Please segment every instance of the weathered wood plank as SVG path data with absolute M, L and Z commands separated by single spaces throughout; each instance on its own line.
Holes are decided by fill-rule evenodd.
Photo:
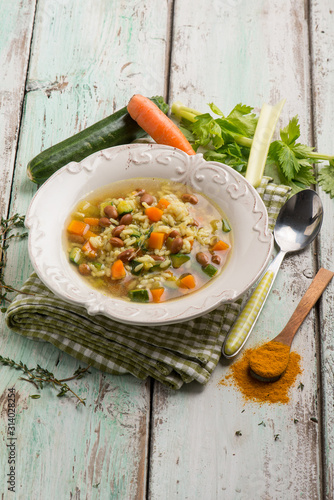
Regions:
M 23 98 L 32 32 L 35 9 L 35 0 L 24 1 L 12 3 L 1 0 L 0 4 L 2 19 L 7 21 L 1 23 L 0 32 L 0 65 L 1 69 L 0 90 L 0 162 L 1 168 L 0 203 L 0 215 L 5 216 L 7 212 L 7 206 L 9 198 L 14 165 Z
M 10 211 L 24 213 L 36 188 L 27 178 L 25 173 L 27 162 L 38 152 L 122 107 L 135 91 L 149 95 L 160 94 L 164 91 L 168 41 L 169 2 L 146 1 L 142 2 L 108 1 L 99 2 L 53 1 L 45 0 L 38 3 L 24 109 Z M 150 403 L 150 382 L 139 381 L 129 376 L 119 377 L 103 374 L 95 369 L 85 379 L 73 383 L 81 396 L 87 398 L 87 406 L 76 408 L 73 398 L 58 399 L 48 390 L 42 391 L 40 400 L 32 400 L 28 397 L 37 390 L 25 382 L 18 381 L 19 373 L 1 366 L 0 390 L 1 399 L 1 450 L 6 449 L 6 390 L 14 384 L 17 392 L 17 475 L 16 486 L 20 497 L 41 499 L 50 498 L 89 498 L 140 499 L 145 497 L 146 485 L 147 446 Z M 49 345 L 26 340 L 8 330 L 2 322 L 1 354 L 34 366 L 38 363 L 62 377 L 70 376 L 79 365 L 75 360 Z M 11 244 L 5 276 L 7 281 L 18 288 L 31 270 L 26 242 Z M 0 493 L 6 494 L 5 476 L 8 472 L 7 453 L 0 453 L 0 467 L 2 474 Z
M 298 497 L 319 498 L 321 489 L 318 427 L 309 417 L 317 416 L 317 366 L 315 358 L 314 317 L 313 312 L 304 323 L 294 343 L 294 348 L 302 355 L 304 372 L 301 378 L 305 389 L 301 392 L 295 386 L 291 393 L 291 403 L 286 406 L 243 404 L 240 394 L 235 389 L 218 386 L 218 382 L 228 370 L 225 362 L 219 365 L 208 385 L 204 389 L 193 385 L 176 393 L 155 385 L 150 498 L 204 498 L 208 499 L 229 498 L 283 498 L 293 500 Z M 214 1 L 210 8 L 184 0 L 176 2 L 172 54 L 171 100 L 179 100 L 192 107 L 206 111 L 205 103 L 213 101 L 226 113 L 238 102 L 260 106 L 265 101 L 273 103 L 286 96 L 287 100 L 282 116 L 284 121 L 298 113 L 300 117 L 303 141 L 310 141 L 310 90 L 307 13 L 304 2 L 268 2 L 260 0 L 250 3 Z M 283 328 L 310 282 L 314 267 L 312 251 L 308 251 L 286 258 L 249 345 L 271 338 Z M 274 434 L 279 434 L 281 439 L 274 441 Z M 234 435 L 237 430 L 242 430 L 242 436 Z M 257 425 L 262 421 L 266 422 L 266 427 Z
M 314 115 L 314 129 L 315 143 L 317 150 L 330 155 L 334 155 L 333 132 L 333 122 L 334 108 L 333 103 L 334 81 L 334 62 L 331 55 L 334 42 L 334 8 L 331 1 L 311 1 L 311 24 L 313 91 Z M 334 283 L 331 283 L 322 297 L 320 317 L 321 330 L 320 335 L 320 353 L 319 362 L 321 369 L 321 399 L 323 407 L 323 418 L 322 425 L 323 429 L 324 459 L 323 469 L 325 481 L 324 496 L 329 499 L 333 497 L 334 485 L 334 398 L 333 390 L 334 376 L 333 372 L 334 360 L 333 346 L 334 340 L 333 332 L 334 316 L 333 299 Z M 324 221 L 320 237 L 320 243 L 319 262 L 321 266 L 334 270 L 333 245 L 334 211 L 334 200 L 320 191 L 324 207 Z

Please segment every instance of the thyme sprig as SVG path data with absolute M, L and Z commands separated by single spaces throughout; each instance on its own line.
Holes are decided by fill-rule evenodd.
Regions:
M 35 295 L 35 294 L 27 292 L 20 290 L 19 290 L 15 288 L 10 285 L 6 284 L 0 279 L 0 288 L 4 288 L 6 290 L 10 292 L 15 292 L 26 295 Z M 5 298 L 7 297 L 3 297 L 6 300 L 10 300 Z M 0 299 L 2 296 L 0 294 Z
M 6 264 L 6 252 L 9 246 L 9 241 L 15 238 L 18 239 L 22 239 L 26 237 L 28 233 L 26 232 L 19 232 L 13 233 L 12 231 L 15 229 L 20 229 L 24 228 L 25 216 L 16 213 L 8 219 L 1 217 L 0 226 L 0 304 L 4 305 L 5 302 L 10 302 L 7 296 L 7 292 L 18 292 L 18 290 L 8 284 L 4 282 L 3 274 L 3 270 Z M 1 311 L 5 313 L 6 308 L 2 306 Z
M 141 238 L 139 241 L 137 250 L 135 251 L 134 256 L 136 256 L 139 252 L 143 250 L 146 243 L 150 237 L 154 229 L 154 224 L 152 224 L 149 228 L 147 232 Z
M 8 366 L 21 371 L 25 374 L 27 378 L 21 376 L 19 380 L 24 380 L 33 384 L 38 389 L 43 389 L 47 385 L 52 385 L 57 390 L 59 390 L 57 397 L 62 397 L 69 392 L 77 398 L 79 404 L 85 405 L 85 398 L 80 397 L 68 386 L 67 382 L 76 379 L 82 379 L 86 373 L 91 373 L 87 370 L 91 367 L 83 368 L 79 366 L 72 376 L 62 379 L 57 379 L 53 373 L 37 364 L 35 368 L 29 368 L 21 361 L 17 362 L 7 357 L 6 358 L 0 355 L 0 361 L 3 365 Z M 33 399 L 37 399 L 36 394 Z
M 8 241 L 15 238 L 22 239 L 26 237 L 28 233 L 26 232 L 21 233 L 9 234 L 13 229 L 18 228 L 24 228 L 25 216 L 17 213 L 7 219 L 1 217 L 0 228 L 0 240 L 1 244 L 0 249 L 0 259 L 2 259 L 2 264 L 4 260 L 2 258 L 8 247 Z

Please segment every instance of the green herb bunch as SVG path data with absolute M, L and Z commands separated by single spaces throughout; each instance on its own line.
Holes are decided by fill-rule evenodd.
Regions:
M 6 293 L 15 291 L 18 291 L 9 285 L 4 282 L 3 273 L 4 268 L 6 264 L 7 256 L 7 249 L 8 249 L 10 240 L 17 239 L 22 239 L 26 237 L 28 233 L 20 231 L 14 233 L 13 230 L 20 229 L 24 228 L 24 224 L 25 216 L 20 215 L 16 213 L 8 219 L 1 217 L 0 228 L 0 303 L 2 307 L 0 311 L 5 312 L 6 308 L 4 306 L 5 302 L 9 300 Z
M 258 116 L 252 107 L 241 104 L 237 104 L 227 116 L 213 103 L 208 104 L 211 110 L 219 118 L 215 118 L 209 113 L 201 113 L 177 102 L 172 105 L 172 114 L 181 121 L 179 126 L 196 151 L 200 146 L 204 152 L 204 159 L 221 162 L 230 166 L 242 174 L 246 172 L 251 146 L 258 120 Z M 300 127 L 297 115 L 289 121 L 288 125 L 280 130 L 280 139 L 271 142 L 267 159 L 265 174 L 271 176 L 275 180 L 292 188 L 292 194 L 317 183 L 313 173 L 313 165 L 321 161 L 325 161 L 329 163 L 322 167 L 318 175 L 318 182 L 326 193 L 334 198 L 334 156 L 317 153 L 314 148 L 298 142 L 300 135 Z

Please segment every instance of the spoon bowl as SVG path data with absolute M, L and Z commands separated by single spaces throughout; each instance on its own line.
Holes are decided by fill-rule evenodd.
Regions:
M 323 215 L 323 209 L 320 197 L 315 191 L 308 189 L 295 194 L 287 201 L 282 208 L 277 218 L 274 230 L 274 234 L 275 240 L 281 251 L 285 253 L 299 251 L 305 248 L 312 242 L 319 232 L 322 223 Z
M 265 378 L 259 375 L 251 368 L 249 368 L 250 373 L 252 377 L 261 382 L 270 383 L 278 381 L 284 373 L 287 367 L 287 364 L 284 370 L 280 375 L 273 377 L 267 377 Z M 288 360 L 287 363 L 288 365 Z
M 276 222 L 274 230 L 274 238 L 280 250 L 270 265 L 253 293 L 225 339 L 222 350 L 222 354 L 227 358 L 232 358 L 242 349 L 252 331 L 274 282 L 278 271 L 286 253 L 299 251 L 307 247 L 315 238 L 318 234 L 320 230 L 323 218 L 323 209 L 321 200 L 318 194 L 314 191 L 310 189 L 306 189 L 295 194 L 284 204 L 279 213 Z

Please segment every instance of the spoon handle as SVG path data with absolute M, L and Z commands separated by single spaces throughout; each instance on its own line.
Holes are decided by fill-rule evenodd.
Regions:
M 283 330 L 280 333 L 274 340 L 279 341 L 285 344 L 290 345 L 297 331 L 312 308 L 318 300 L 334 275 L 332 271 L 321 268 L 316 275 L 311 284 L 302 298 L 293 314 Z
M 227 358 L 233 357 L 242 349 L 254 327 L 255 324 L 267 298 L 271 289 L 286 252 L 280 251 L 276 256 L 269 266 L 237 319 L 232 328 L 226 337 L 222 349 L 222 354 Z

